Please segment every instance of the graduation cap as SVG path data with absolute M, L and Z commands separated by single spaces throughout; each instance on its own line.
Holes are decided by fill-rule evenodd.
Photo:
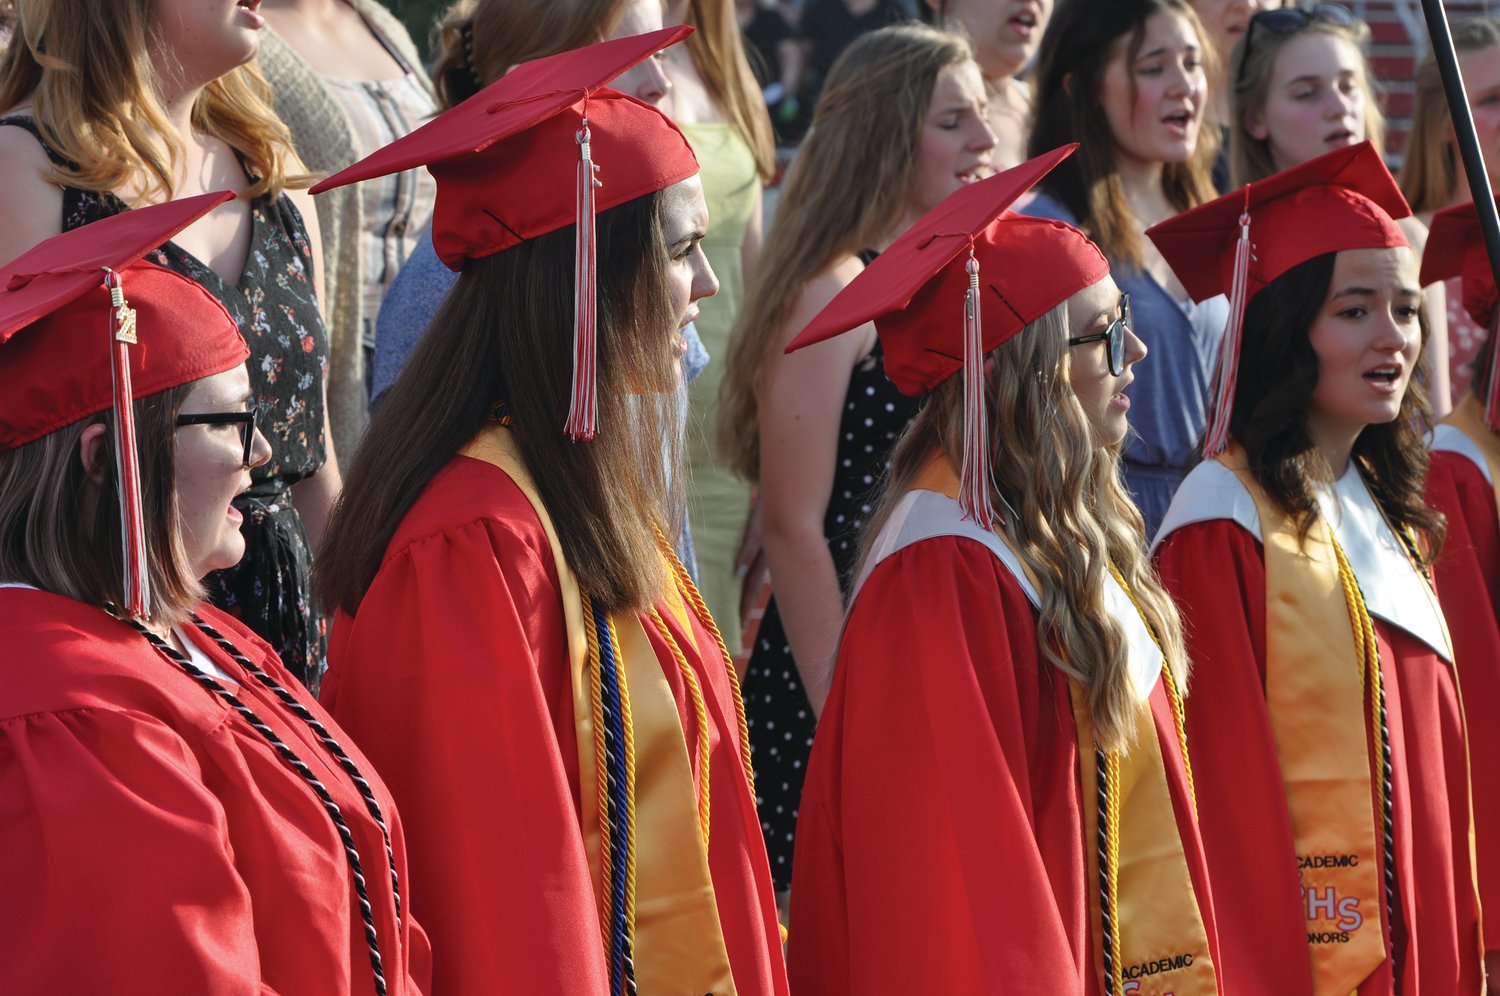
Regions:
M 575 350 L 572 403 L 565 430 L 573 440 L 591 439 L 597 432 L 594 215 L 698 174 L 697 158 L 680 130 L 658 110 L 604 85 L 662 49 L 688 36 L 693 29 L 683 26 L 613 40 L 525 63 L 462 103 L 312 188 L 313 193 L 425 165 L 437 181 L 431 235 L 436 253 L 450 269 L 576 224 L 579 244 L 575 272 Z
M 113 409 L 115 458 L 122 518 L 127 612 L 143 616 L 148 600 L 144 534 L 132 401 L 239 366 L 249 353 L 236 324 L 219 301 L 192 280 L 141 259 L 215 207 L 236 196 L 226 190 L 128 211 L 47 239 L 0 270 L 0 398 L 0 453 L 18 448 L 91 415 Z
M 1082 232 L 1062 222 L 1005 213 L 1010 206 L 1079 146 L 1071 143 L 996 175 L 963 187 L 947 197 L 898 238 L 838 294 L 785 348 L 790 353 L 873 321 L 882 344 L 886 376 L 909 397 L 923 393 L 963 370 L 965 411 L 964 455 L 959 499 L 966 515 L 988 529 L 996 518 L 990 500 L 987 429 L 983 397 L 983 356 L 1032 322 L 1110 273 L 1103 254 Z
M 1422 261 L 1419 280 L 1422 286 L 1462 276 L 1462 303 L 1471 318 L 1493 336 L 1497 306 L 1497 292 L 1493 272 L 1486 249 L 1475 204 L 1471 202 L 1438 211 L 1433 217 Z M 1487 395 L 1485 399 L 1485 419 L 1490 428 L 1500 430 L 1500 377 L 1496 370 L 1500 351 L 1492 349 Z
M 1248 301 L 1264 287 L 1298 265 L 1325 254 L 1356 249 L 1398 247 L 1410 244 L 1394 220 L 1411 215 L 1411 210 L 1381 158 L 1369 141 L 1331 152 L 1220 197 L 1159 224 L 1146 231 L 1195 302 L 1224 293 L 1229 296 L 1230 316 L 1221 345 L 1210 401 L 1204 456 L 1214 457 L 1226 449 L 1237 374 L 1244 313 Z

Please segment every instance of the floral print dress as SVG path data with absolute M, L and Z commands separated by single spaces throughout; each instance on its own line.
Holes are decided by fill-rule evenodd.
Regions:
M 251 353 L 247 363 L 253 399 L 260 407 L 258 424 L 274 451 L 268 463 L 252 470 L 252 488 L 233 502 L 243 515 L 246 555 L 237 566 L 204 578 L 210 601 L 237 617 L 273 646 L 289 670 L 314 691 L 326 663 L 327 622 L 316 606 L 311 589 L 311 551 L 303 525 L 291 501 L 290 486 L 316 472 L 325 462 L 323 383 L 328 365 L 328 340 L 314 293 L 311 248 L 301 215 L 285 195 L 273 199 L 262 195 L 250 203 L 253 223 L 250 251 L 239 280 L 231 285 L 193 255 L 170 242 L 146 256 L 148 260 L 193 279 L 216 297 L 238 324 Z M 114 194 L 64 187 L 62 229 L 66 231 L 129 210 Z M 37 137 L 55 164 L 72 166 L 45 142 L 32 118 L 7 116 L 0 124 L 23 127 Z

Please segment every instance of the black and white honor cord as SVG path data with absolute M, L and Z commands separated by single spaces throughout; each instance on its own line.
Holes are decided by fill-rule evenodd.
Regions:
M 304 780 L 319 799 L 338 833 L 346 854 L 362 920 L 378 996 L 386 996 L 387 988 L 373 915 L 359 854 L 352 834 L 339 807 L 318 777 L 272 729 L 235 695 L 168 643 L 133 619 L 127 621 L 160 653 L 174 663 L 196 682 L 233 709 L 272 747 L 281 760 Z M 308 726 L 325 749 L 349 776 L 361 795 L 370 814 L 381 830 L 389 862 L 392 891 L 398 926 L 400 918 L 400 895 L 394 856 L 387 825 L 370 785 L 342 747 L 315 717 L 283 687 L 241 653 L 226 639 L 195 615 L 192 622 L 253 677 L 272 692 L 288 709 Z

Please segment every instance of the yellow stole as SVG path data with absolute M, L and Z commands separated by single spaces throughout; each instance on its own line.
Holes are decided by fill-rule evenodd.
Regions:
M 1376 798 L 1366 721 L 1369 712 L 1349 610 L 1328 522 L 1321 514 L 1300 544 L 1295 524 L 1271 501 L 1250 472 L 1244 448 L 1234 442 L 1218 459 L 1237 475 L 1255 502 L 1260 521 L 1266 580 L 1266 641 L 1265 694 L 1287 798 L 1300 876 L 1316 993 L 1348 994 L 1377 970 L 1388 956 L 1381 916 L 1383 887 L 1373 805 Z
M 1109 754 L 1109 775 L 1118 787 L 1108 846 L 1115 911 L 1111 943 L 1116 955 L 1116 979 L 1108 988 L 1118 996 L 1216 996 L 1218 988 L 1205 928 L 1178 827 L 1147 689 L 1138 689 L 1135 701 L 1135 738 L 1127 754 Z M 1076 722 L 1085 846 L 1090 916 L 1095 969 L 1103 979 L 1103 910 L 1101 901 L 1097 791 L 1098 777 L 1091 716 L 1083 686 L 1069 677 L 1068 684 Z M 945 458 L 930 461 L 913 486 L 957 498 L 959 481 Z M 994 533 L 1013 552 L 1035 591 L 1043 590 L 1002 527 Z M 1170 669 L 1163 668 L 1161 680 L 1172 681 Z M 1178 709 L 1175 688 L 1169 696 Z
M 732 996 L 736 991 L 718 913 L 693 771 L 675 700 L 639 614 L 627 611 L 610 616 L 618 644 L 616 653 L 628 691 L 635 745 L 636 865 L 634 968 L 639 993 L 687 993 Z M 546 534 L 554 556 L 568 637 L 579 758 L 580 826 L 595 887 L 602 881 L 600 814 L 588 642 L 582 593 L 565 557 L 553 525 L 507 428 L 497 425 L 485 428 L 461 454 L 494 465 L 509 475 L 529 501 Z M 689 640 L 694 639 L 687 606 L 674 587 L 661 599 Z
M 1485 422 L 1483 405 L 1470 393 L 1464 397 L 1443 422 L 1460 431 L 1474 443 L 1485 459 L 1496 500 L 1496 509 L 1500 512 L 1500 439 Z

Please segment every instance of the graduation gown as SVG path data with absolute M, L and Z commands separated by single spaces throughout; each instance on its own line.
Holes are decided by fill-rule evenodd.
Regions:
M 139 633 L 95 607 L 34 589 L 0 588 L 0 630 L 7 646 L 0 658 L 0 943 L 0 988 L 9 993 L 373 994 L 373 972 L 346 855 L 334 825 L 313 791 L 242 717 L 155 650 Z M 194 629 L 188 635 L 238 686 L 224 683 L 306 763 L 333 796 L 351 830 L 363 867 L 390 994 L 414 994 L 424 985 L 431 959 L 426 937 L 404 907 L 397 925 L 385 844 L 356 787 L 304 725 L 228 655 Z M 199 615 L 320 718 L 370 783 L 389 828 L 403 900 L 408 882 L 404 833 L 392 800 L 369 762 L 281 665 L 270 648 L 236 621 L 204 603 Z
M 1426 502 L 1447 516 L 1447 535 L 1433 571 L 1435 585 L 1449 623 L 1461 685 L 1475 721 L 1468 725 L 1478 871 L 1481 899 L 1491 912 L 1484 921 L 1486 951 L 1500 951 L 1500 724 L 1489 721 L 1488 712 L 1500 698 L 1500 518 L 1496 511 L 1495 491 L 1486 473 L 1472 458 L 1454 450 L 1434 450 L 1426 484 Z
M 1094 994 L 1102 992 L 1090 903 L 1099 886 L 1088 869 L 1085 808 L 1097 804 L 1080 790 L 1083 758 L 1067 677 L 1042 657 L 1037 641 L 1036 612 L 1015 576 L 987 547 L 966 536 L 941 535 L 911 543 L 875 565 L 855 597 L 842 635 L 830 697 L 819 723 L 802 798 L 794 866 L 788 959 L 794 992 L 825 996 L 929 993 Z M 1212 947 L 1215 920 L 1181 752 L 1163 679 L 1150 691 L 1150 710 L 1174 812 L 1166 818 L 1181 838 L 1201 919 Z M 1146 972 L 1125 985 L 1127 994 L 1170 991 L 1172 975 Z M 1250 991 L 1219 975 L 1225 993 Z
M 1226 513 L 1173 528 L 1174 507 L 1155 552 L 1159 574 L 1182 611 L 1194 673 L 1186 705 L 1188 738 L 1198 790 L 1199 818 L 1220 919 L 1220 951 L 1226 973 L 1259 963 L 1268 974 L 1268 992 L 1291 995 L 1314 992 L 1309 931 L 1337 929 L 1338 916 L 1312 906 L 1301 888 L 1290 813 L 1266 693 L 1267 643 L 1267 593 L 1263 546 L 1255 533 Z M 1371 610 L 1386 698 L 1391 755 L 1397 909 L 1393 921 L 1381 898 L 1388 950 L 1395 952 L 1356 990 L 1363 996 L 1399 991 L 1407 995 L 1477 993 L 1480 987 L 1479 914 L 1471 855 L 1467 744 L 1454 669 L 1426 642 Z M 1368 579 L 1360 580 L 1366 593 L 1374 590 Z M 1329 624 L 1348 625 L 1347 614 Z M 1373 798 L 1371 820 L 1379 822 Z
M 538 513 L 511 475 L 494 464 L 458 455 L 435 476 L 398 527 L 356 615 L 336 618 L 323 702 L 366 745 L 407 813 L 417 891 L 412 906 L 434 938 L 434 993 L 595 994 L 609 989 L 599 904 L 586 850 L 582 795 L 596 790 L 582 781 L 565 609 L 554 554 Z M 690 612 L 687 624 L 663 603 L 661 614 L 701 685 L 709 721 L 712 897 L 736 989 L 741 996 L 787 993 L 769 869 L 742 763 L 732 689 L 714 639 Z M 673 656 L 648 624 L 663 679 L 671 689 L 683 746 L 696 774 L 699 754 L 693 704 Z M 644 848 L 652 838 L 650 791 L 642 788 L 639 838 Z

